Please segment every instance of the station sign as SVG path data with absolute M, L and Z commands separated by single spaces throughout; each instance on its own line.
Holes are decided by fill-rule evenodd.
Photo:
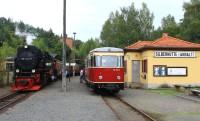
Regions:
M 195 58 L 196 56 L 196 52 L 194 51 L 154 51 L 154 57 L 165 58 Z

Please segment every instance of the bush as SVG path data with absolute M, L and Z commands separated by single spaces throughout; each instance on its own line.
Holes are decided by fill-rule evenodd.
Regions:
M 160 88 L 170 88 L 172 87 L 167 84 L 163 84 L 158 87 Z

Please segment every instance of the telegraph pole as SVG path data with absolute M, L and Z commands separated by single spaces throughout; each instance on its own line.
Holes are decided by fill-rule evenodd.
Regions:
M 65 77 L 66 68 L 66 64 L 65 66 L 66 62 L 66 37 L 67 39 L 66 30 L 66 0 L 63 0 L 63 51 L 62 49 L 63 53 L 62 57 L 63 55 L 62 62 L 63 62 L 62 65 L 63 63 L 62 68 L 62 91 L 65 92 L 67 91 L 66 76 Z

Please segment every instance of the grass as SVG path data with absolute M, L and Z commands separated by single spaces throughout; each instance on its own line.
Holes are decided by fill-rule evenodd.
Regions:
M 196 89 L 200 90 L 200 87 L 194 87 L 191 89 Z
M 153 93 L 156 93 L 162 95 L 169 96 L 173 96 L 181 93 L 176 90 L 177 89 L 171 88 L 159 88 L 157 89 L 151 89 L 147 90 Z

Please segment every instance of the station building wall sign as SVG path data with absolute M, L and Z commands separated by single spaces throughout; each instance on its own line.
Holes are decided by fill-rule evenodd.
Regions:
M 194 51 L 154 51 L 154 57 L 165 58 L 195 58 L 196 56 L 196 52 Z

